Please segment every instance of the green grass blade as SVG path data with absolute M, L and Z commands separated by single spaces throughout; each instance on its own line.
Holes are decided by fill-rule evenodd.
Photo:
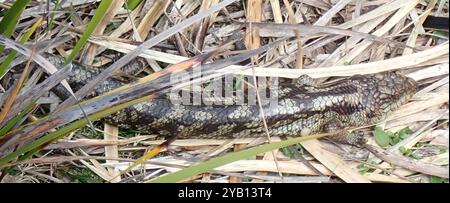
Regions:
M 129 10 L 133 10 L 143 1 L 141 0 L 128 0 L 127 3 L 127 5 L 126 5 Z
M 26 107 L 20 112 L 10 120 L 3 126 L 0 129 L 0 138 L 1 138 L 7 133 L 15 126 L 17 122 L 21 120 L 23 117 L 24 116 L 33 110 L 35 105 L 33 104 L 36 102 L 32 102 L 32 104 L 31 104 Z
M 54 18 L 55 18 L 55 14 L 53 11 L 50 15 L 50 17 L 47 28 L 47 32 L 50 32 L 53 26 Z M 59 7 L 61 2 L 62 1 L 58 0 L 55 3 L 54 9 L 56 12 Z
M 82 36 L 73 49 L 68 57 L 65 61 L 65 65 L 69 64 L 76 56 L 80 51 L 85 44 L 92 33 L 105 15 L 109 8 L 112 3 L 112 1 L 104 0 L 100 2 L 100 4 L 91 20 L 88 24 Z
M 80 119 L 65 126 L 53 132 L 47 134 L 42 137 L 19 148 L 15 151 L 5 156 L 0 159 L 0 166 L 5 164 L 16 158 L 40 147 L 54 140 L 58 139 L 71 132 L 84 126 L 88 123 L 86 119 Z M 151 96 L 147 96 L 138 99 L 123 103 L 93 114 L 87 117 L 90 121 L 95 121 L 112 114 L 122 109 L 153 98 Z
M 3 78 L 4 74 L 8 71 L 8 68 L 10 64 L 14 59 L 14 56 L 15 58 L 17 52 L 15 50 L 11 51 L 11 52 L 0 66 L 0 79 Z M 20 44 L 24 44 L 31 36 L 42 22 L 43 21 L 43 17 L 40 17 L 32 26 L 21 38 L 19 41 Z
M 328 134 L 319 134 L 310 136 L 300 137 L 277 142 L 266 144 L 236 152 L 229 153 L 223 156 L 212 159 L 189 167 L 173 173 L 171 173 L 145 182 L 154 183 L 172 183 L 179 182 L 195 175 L 207 172 L 213 169 L 227 164 L 236 161 L 248 158 L 256 155 L 262 153 L 296 144 L 306 140 L 315 139 L 326 136 Z
M 0 23 L 0 34 L 4 35 L 6 37 L 11 37 L 15 29 L 15 27 L 18 21 L 21 14 L 30 0 L 22 0 L 20 1 L 16 1 L 10 9 L 8 10 Z M 0 52 L 1 54 L 4 50 L 4 46 L 0 46 Z

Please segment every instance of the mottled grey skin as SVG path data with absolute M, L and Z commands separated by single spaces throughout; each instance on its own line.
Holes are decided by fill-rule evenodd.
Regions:
M 416 83 L 413 79 L 391 72 L 368 75 L 357 75 L 326 86 L 315 85 L 315 81 L 307 76 L 303 76 L 293 83 L 280 84 L 278 92 L 278 105 L 275 107 L 268 105 L 263 106 L 266 121 L 271 136 L 301 136 L 323 132 L 336 132 L 336 136 L 332 136 L 336 141 L 353 144 L 362 144 L 365 140 L 358 134 L 351 134 L 339 132 L 339 130 L 369 125 L 379 122 L 405 102 L 416 92 Z M 166 96 L 155 99 L 138 104 L 123 110 L 105 119 L 109 123 L 124 128 L 138 130 L 144 133 L 154 133 L 164 136 L 172 136 L 176 135 L 180 138 L 202 138 L 219 139 L 266 136 L 262 122 L 258 105 L 223 105 L 219 106 L 174 104 Z M 74 64 L 73 75 L 67 80 L 75 91 L 101 70 L 92 70 L 86 66 Z M 112 78 L 97 87 L 93 95 L 100 94 L 116 88 L 122 85 L 122 81 Z M 55 93 L 64 97 L 63 89 L 59 88 L 54 89 Z M 48 57 L 55 63 L 59 63 L 57 58 Z

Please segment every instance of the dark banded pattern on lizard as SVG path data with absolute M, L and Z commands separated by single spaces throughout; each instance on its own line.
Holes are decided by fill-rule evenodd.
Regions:
M 342 129 L 352 128 L 374 124 L 381 121 L 409 99 L 416 91 L 416 82 L 412 79 L 393 72 L 388 72 L 369 75 L 356 75 L 326 86 L 316 85 L 313 79 L 306 76 L 301 77 L 293 83 L 281 83 L 277 91 L 278 95 L 278 106 L 263 105 L 265 117 L 271 136 L 301 136 L 323 132 L 337 132 Z M 258 105 L 191 105 L 175 104 L 166 96 L 141 103 L 122 110 L 106 118 L 106 122 L 124 128 L 138 130 L 144 133 L 155 133 L 162 136 L 172 136 L 176 135 L 180 138 L 198 138 L 219 139 L 266 136 L 260 114 L 260 109 Z M 75 91 L 101 71 L 101 69 L 94 69 L 87 66 L 74 63 L 73 74 L 67 79 Z M 114 78 L 110 78 L 97 87 L 93 95 L 101 94 L 121 86 L 124 82 Z M 365 141 L 358 133 L 340 133 L 332 138 L 338 141 L 353 144 L 360 144 Z M 61 63 L 63 59 L 47 54 L 48 59 L 57 65 Z M 64 88 L 58 87 L 53 90 L 60 97 L 67 97 Z M 131 68 L 125 66 L 125 70 Z

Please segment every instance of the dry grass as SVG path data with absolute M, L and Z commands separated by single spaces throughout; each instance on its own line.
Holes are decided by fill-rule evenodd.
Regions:
M 314 140 L 302 143 L 305 159 L 310 162 L 309 166 L 277 150 L 219 167 L 209 173 L 193 177 L 189 181 L 202 182 L 326 182 L 330 180 L 348 182 L 430 182 L 430 174 L 444 176 L 448 182 L 449 143 L 448 118 L 449 66 L 448 29 L 447 36 L 440 36 L 432 29 L 424 28 L 422 24 L 428 15 L 448 17 L 449 1 L 392 0 L 368 1 L 353 1 L 345 0 L 327 1 L 249 0 L 237 1 L 177 32 L 165 37 L 150 49 L 140 50 L 134 53 L 147 60 L 149 66 L 142 72 L 149 73 L 160 70 L 167 64 L 175 64 L 219 46 L 242 26 L 235 22 L 290 23 L 329 27 L 355 31 L 347 37 L 319 27 L 274 32 L 270 29 L 248 24 L 242 47 L 231 47 L 212 60 L 219 59 L 246 49 L 254 49 L 282 37 L 294 36 L 299 40 L 285 42 L 263 54 L 251 58 L 251 63 L 255 65 L 255 74 L 259 76 L 274 76 L 293 78 L 306 74 L 324 81 L 330 78 L 387 71 L 400 71 L 418 81 L 421 89 L 412 100 L 379 125 L 392 133 L 408 126 L 414 133 L 399 144 L 381 150 L 371 137 L 368 144 L 389 154 L 389 158 L 377 156 L 365 149 Z M 169 172 L 177 171 L 205 159 L 265 142 L 263 139 L 210 140 L 177 140 L 163 153 L 119 178 L 111 179 L 149 148 L 163 142 L 152 135 L 129 136 L 136 134 L 107 125 L 103 130 L 95 129 L 104 134 L 103 139 L 84 129 L 73 132 L 67 137 L 46 146 L 44 150 L 31 159 L 13 164 L 17 170 L 14 175 L 6 175 L 2 182 L 71 182 L 73 177 L 62 171 L 72 168 L 88 169 L 105 181 L 120 182 L 139 182 Z M 145 1 L 133 11 L 126 11 L 122 5 L 124 1 L 117 1 L 83 50 L 80 60 L 95 67 L 112 61 L 118 53 L 129 53 L 158 34 L 194 15 L 200 13 L 222 1 L 207 1 L 188 0 L 184 1 Z M 50 34 L 35 37 L 38 42 L 68 34 L 72 38 L 45 50 L 64 56 L 68 55 L 96 7 L 88 1 L 74 1 L 68 1 L 55 13 L 55 22 Z M 23 32 L 41 16 L 45 7 L 33 0 L 19 21 L 17 32 Z M 400 146 L 408 147 L 417 157 L 414 167 L 401 166 L 410 158 L 397 153 Z M 244 65 L 233 65 L 218 73 L 232 72 L 236 74 L 253 75 L 252 70 L 240 70 Z M 369 38 L 356 33 L 368 33 L 397 43 L 383 43 L 377 38 Z M 447 169 L 447 174 L 423 169 L 430 164 L 436 166 L 436 170 Z M 0 8 L 8 8 L 9 3 L 2 3 Z M 272 138 L 272 143 L 280 140 L 276 137 Z M 317 174 L 310 166 L 323 174 Z M 416 48 L 415 50 L 398 44 Z M 7 81 L 3 78 L 2 85 Z M 397 166 L 387 163 L 394 162 Z

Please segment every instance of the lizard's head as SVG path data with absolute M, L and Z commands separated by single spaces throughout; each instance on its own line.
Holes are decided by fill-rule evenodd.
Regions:
M 363 100 L 366 105 L 370 106 L 370 114 L 369 118 L 373 119 L 375 121 L 380 119 L 384 119 L 383 117 L 399 108 L 402 104 L 406 103 L 417 91 L 417 83 L 413 79 L 394 72 L 384 72 L 382 73 L 373 74 L 371 77 L 364 77 L 364 82 L 359 81 L 358 83 L 359 85 L 364 84 L 365 88 L 362 88 L 364 96 Z
M 386 110 L 394 110 L 404 103 L 414 95 L 417 91 L 417 84 L 415 80 L 406 76 L 397 73 L 391 72 L 385 72 L 383 73 L 378 73 L 374 75 L 374 79 L 378 80 L 378 91 L 379 95 L 374 95 L 374 97 L 383 103 L 391 104 L 390 107 L 391 109 Z

